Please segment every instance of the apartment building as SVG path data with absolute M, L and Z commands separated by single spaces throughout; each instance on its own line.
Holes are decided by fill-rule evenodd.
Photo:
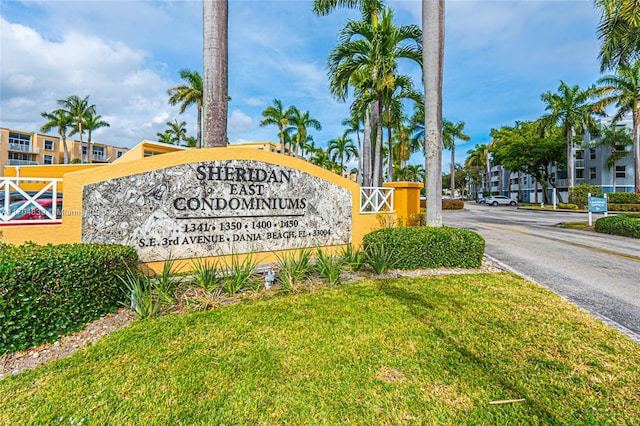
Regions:
M 6 166 L 39 165 L 47 165 L 62 164 L 64 157 L 64 148 L 59 137 L 45 134 L 28 132 L 0 127 L 0 176 Z M 91 162 L 98 163 L 105 163 L 112 162 L 127 152 L 128 148 L 118 147 L 92 142 L 91 151 Z M 87 162 L 86 154 L 87 150 L 86 141 L 82 147 L 79 140 L 66 139 L 70 157 L 69 162 Z
M 611 146 L 597 146 L 598 139 L 588 133 L 584 135 L 583 141 L 574 148 L 574 185 L 587 184 L 601 187 L 603 193 L 614 192 L 634 192 L 634 177 L 633 146 L 617 146 L 615 151 L 627 153 L 616 162 L 615 168 L 608 168 L 607 163 L 611 154 Z M 539 203 L 543 201 L 542 187 L 532 176 L 521 173 L 511 172 L 499 165 L 491 164 L 490 158 L 489 172 L 483 171 L 484 191 L 488 191 L 493 195 L 502 195 L 515 197 L 524 202 Z M 566 170 L 558 170 L 558 166 L 551 166 L 550 173 L 555 182 L 559 199 L 567 200 L 569 184 Z M 632 119 L 630 114 L 615 124 L 632 130 Z M 597 124 L 609 125 L 613 122 L 610 117 L 596 119 Z M 471 188 L 470 192 L 481 196 L 483 188 Z M 551 198 L 551 189 L 549 189 L 549 198 Z

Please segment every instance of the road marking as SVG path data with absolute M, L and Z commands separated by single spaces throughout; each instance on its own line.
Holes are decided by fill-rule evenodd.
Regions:
M 487 227 L 505 230 L 521 234 L 533 235 L 554 241 L 561 242 L 566 244 L 600 253 L 614 256 L 620 258 L 636 262 L 640 262 L 640 257 L 626 254 L 622 254 L 611 250 L 595 247 L 580 243 L 569 241 L 563 239 L 552 237 L 548 235 L 533 234 L 526 231 L 514 228 L 481 222 L 478 222 L 478 225 L 482 225 Z

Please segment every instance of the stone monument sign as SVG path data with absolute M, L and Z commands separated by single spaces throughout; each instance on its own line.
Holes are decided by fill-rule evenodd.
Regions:
M 147 262 L 162 261 L 170 255 L 177 259 L 183 259 L 254 252 L 264 252 L 309 247 L 339 245 L 352 242 L 352 194 L 349 190 L 295 168 L 250 159 L 225 159 L 182 164 L 85 185 L 82 194 L 83 211 L 82 224 L 82 242 L 118 243 L 135 247 L 141 260 Z

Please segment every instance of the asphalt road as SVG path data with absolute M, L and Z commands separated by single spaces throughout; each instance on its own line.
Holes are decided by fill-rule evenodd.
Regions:
M 636 341 L 640 342 L 640 240 L 629 238 L 558 228 L 558 223 L 588 221 L 587 213 L 549 212 L 540 212 L 518 209 L 514 207 L 494 207 L 467 202 L 463 211 L 443 211 L 443 223 L 448 226 L 474 230 L 486 239 L 486 254 L 508 269 L 555 292 Z M 594 214 L 594 221 L 603 216 Z

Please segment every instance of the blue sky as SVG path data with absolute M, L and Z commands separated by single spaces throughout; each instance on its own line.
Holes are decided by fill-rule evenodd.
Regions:
M 45 1 L 0 0 L 0 126 L 37 132 L 44 122 L 39 113 L 56 109 L 56 100 L 72 95 L 87 96 L 111 126 L 94 132 L 93 141 L 130 147 L 144 139 L 156 140 L 156 133 L 164 131 L 166 121 L 186 120 L 188 133 L 195 136 L 195 107 L 182 114 L 167 103 L 166 89 L 179 83 L 179 69 L 186 68 L 202 71 L 202 22 L 200 1 L 97 0 Z M 591 1 L 447 1 L 443 116 L 452 121 L 464 121 L 471 141 L 457 148 L 456 162 L 463 162 L 467 149 L 489 140 L 490 129 L 540 117 L 545 112 L 539 94 L 556 90 L 561 80 L 584 87 L 595 83 L 600 76 L 597 56 L 599 45 L 595 32 L 599 17 Z M 348 19 L 358 19 L 358 13 L 342 9 L 324 18 L 311 13 L 311 0 L 266 1 L 229 0 L 229 88 L 230 96 L 228 133 L 231 142 L 277 140 L 277 128 L 259 126 L 262 111 L 276 98 L 309 113 L 323 124 L 323 131 L 311 131 L 317 146 L 343 134 L 342 120 L 348 117 L 349 103 L 338 103 L 329 93 L 326 66 L 327 56 L 338 41 L 338 33 Z M 421 1 L 390 1 L 397 25 L 420 23 Z M 418 86 L 422 76 L 416 64 L 404 63 L 401 72 L 412 76 Z M 443 153 L 443 165 L 448 168 L 449 154 Z M 423 162 L 415 155 L 414 162 Z

